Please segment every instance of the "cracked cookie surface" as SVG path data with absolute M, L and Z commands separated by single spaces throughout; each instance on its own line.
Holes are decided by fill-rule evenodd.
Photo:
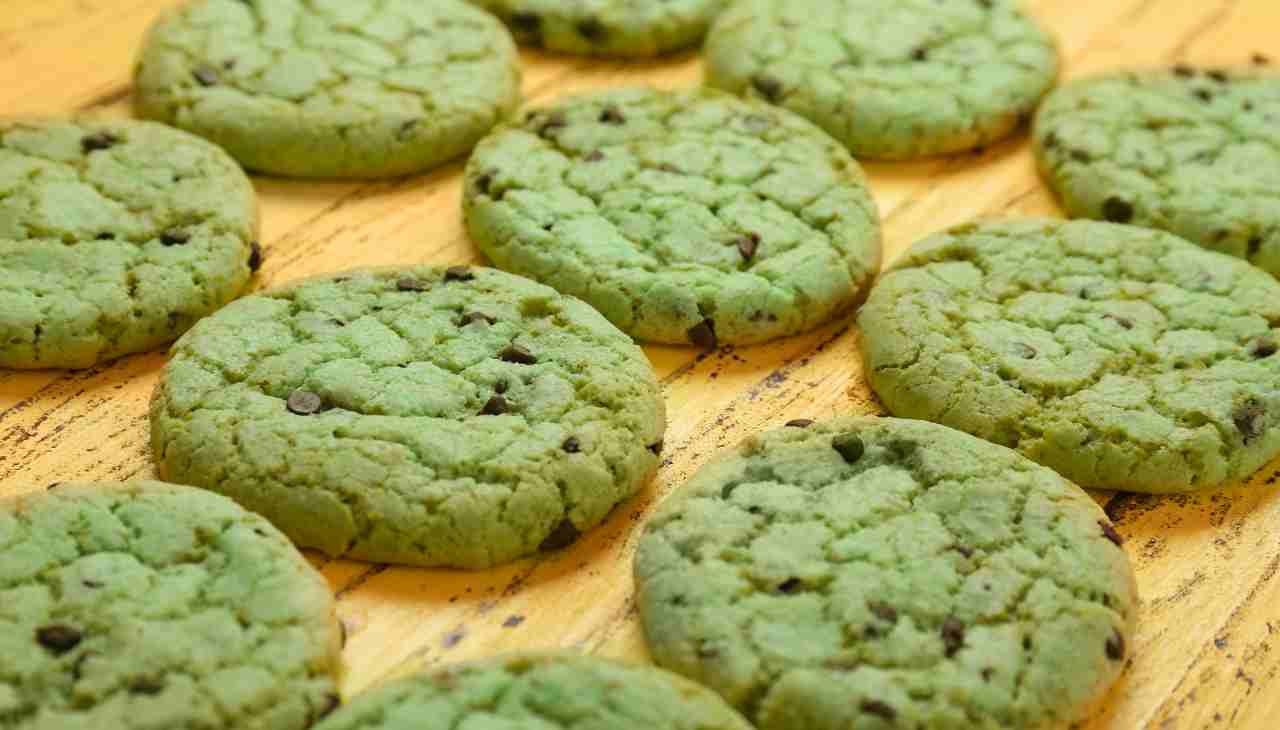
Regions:
M 138 110 L 144 115 L 194 132 L 221 145 L 250 170 L 299 177 L 375 178 L 417 173 L 463 155 L 519 101 L 520 73 L 513 40 L 500 21 L 460 0 L 195 0 L 162 16 L 148 33 L 136 70 Z
M 1137 227 L 1087 221 L 1029 221 L 962 226 L 918 242 L 881 279 L 861 313 L 867 378 L 888 409 L 895 415 L 936 421 L 1013 448 L 1085 487 L 1144 492 L 1181 492 L 1248 477 L 1280 451 L 1280 282 L 1241 260 L 1206 250 L 1168 233 Z
M 55 730 L 69 728 L 208 730 L 304 730 L 338 703 L 335 681 L 339 669 L 340 635 L 328 586 L 282 534 L 262 519 L 214 493 L 155 482 L 120 483 L 69 483 L 0 503 L 0 725 L 11 730 Z
M 152 449 L 164 478 L 218 491 L 268 518 L 300 545 L 357 559 L 429 566 L 486 567 L 567 544 L 640 488 L 656 471 L 666 414 L 651 366 L 640 349 L 587 305 L 542 285 L 492 269 L 421 267 L 357 272 L 310 280 L 243 299 L 205 320 L 176 344 L 152 403 Z
M 1171 69 L 1109 75 L 1074 82 L 1049 95 L 1037 116 L 1033 143 L 1042 175 L 1059 196 L 1069 216 L 1135 224 L 1169 231 L 1207 248 L 1243 258 L 1275 275 L 1280 272 L 1280 74 L 1256 69 L 1202 70 L 1180 65 Z
M 860 167 L 845 150 L 813 125 L 786 111 L 712 91 L 667 92 L 648 89 L 625 89 L 569 99 L 551 107 L 526 112 L 518 123 L 502 128 L 478 146 L 465 171 L 464 209 L 469 232 L 481 250 L 499 267 L 532 277 L 587 301 L 623 330 L 640 339 L 664 343 L 751 344 L 811 329 L 857 305 L 879 268 L 881 250 L 878 214 Z
M 640 541 L 635 566 L 639 610 L 648 644 L 658 663 L 713 688 L 763 730 L 956 730 L 1064 727 L 1094 706 L 1123 669 L 1136 612 L 1135 583 L 1118 534 L 1088 495 L 1064 479 L 1009 450 L 935 424 L 886 418 L 850 417 L 815 423 L 806 421 L 753 437 L 702 468 L 661 507 Z
M 781 105 L 817 123 L 860 158 L 900 160 L 956 152 L 992 143 L 1012 133 L 1054 83 L 1059 62 L 1052 37 L 1019 10 L 1016 0 L 742 0 L 723 13 L 714 24 L 706 42 L 707 84 Z
M 699 44 L 715 16 L 724 8 L 728 0 L 665 0 L 658 2 L 627 0 L 470 0 L 502 18 L 520 43 L 574 54 L 625 57 L 648 57 L 679 50 Z
M 0 368 L 84 368 L 119 356 L 154 349 L 177 338 L 198 320 L 241 293 L 261 258 L 254 240 L 258 228 L 254 188 L 238 166 L 221 150 L 197 137 L 149 121 L 20 121 L 0 124 Z
M 316 730 L 452 730 L 456 728 L 495 730 L 584 730 L 596 728 L 614 730 L 751 730 L 750 726 L 714 693 L 673 674 L 653 667 L 629 665 L 596 658 L 565 653 L 504 657 L 448 667 L 392 683 L 358 697 L 317 726 Z

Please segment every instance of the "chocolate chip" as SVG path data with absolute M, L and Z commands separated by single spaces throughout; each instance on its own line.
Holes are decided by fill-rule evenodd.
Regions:
M 545 115 L 535 127 L 535 131 L 540 137 L 548 138 L 554 131 L 567 126 L 568 122 L 567 117 L 561 112 L 556 112 Z M 541 115 L 537 115 L 536 118 Z
M 160 693 L 165 687 L 165 683 L 163 679 L 158 677 L 141 677 L 133 680 L 128 686 L 128 691 L 133 694 L 148 695 L 155 695 Z
M 970 558 L 974 554 L 974 550 L 968 546 L 958 545 L 953 548 L 965 558 Z
M 105 584 L 99 581 L 90 579 L 85 579 L 81 581 L 83 586 L 90 589 L 95 589 L 102 588 Z
M 1134 211 L 1132 204 L 1125 200 L 1115 196 L 1107 198 L 1103 203 L 1102 212 L 1104 219 L 1110 222 L 1117 223 L 1128 223 L 1133 219 Z
M 1275 340 L 1268 337 L 1259 337 L 1251 342 L 1247 349 L 1248 354 L 1255 359 L 1262 359 L 1267 358 L 1275 354 L 1280 349 Z
M 87 154 L 91 152 L 108 149 L 118 144 L 121 140 L 114 135 L 108 132 L 99 132 L 90 135 L 84 136 L 81 140 L 82 151 Z
M 1239 405 L 1233 413 L 1233 422 L 1244 438 L 1246 444 L 1263 434 L 1266 426 L 1266 408 L 1260 401 L 1251 398 Z
M 83 638 L 82 632 L 74 628 L 63 624 L 56 624 L 37 628 L 35 634 L 36 641 L 47 650 L 56 655 L 61 655 L 70 651 L 80 644 Z
M 508 391 L 509 387 L 508 381 L 504 379 L 500 379 L 495 382 L 493 387 L 495 392 L 499 394 L 504 394 Z
M 954 617 L 948 617 L 943 623 L 941 629 L 941 636 L 944 643 L 945 653 L 948 658 L 954 656 L 964 644 L 965 630 L 964 624 Z
M 897 714 L 895 709 L 891 706 L 884 702 L 879 700 L 862 700 L 859 705 L 859 709 L 862 713 L 877 716 L 886 722 L 893 723 L 896 719 Z
M 660 455 L 663 449 L 664 445 L 664 441 L 658 441 L 653 444 L 648 445 L 647 448 L 650 451 L 655 455 Z
M 1209 90 L 1205 89 L 1197 89 L 1193 94 L 1202 101 L 1206 103 L 1212 101 L 1213 95 Z
M 308 391 L 299 389 L 292 392 L 286 402 L 287 409 L 292 413 L 304 416 L 316 414 L 323 409 L 323 400 L 318 394 Z
M 1101 319 L 1111 320 L 1115 322 L 1125 330 L 1131 330 L 1134 328 L 1135 324 L 1133 320 L 1126 317 L 1110 314 L 1104 314 Z
M 833 438 L 832 443 L 832 448 L 838 452 L 847 464 L 853 464 L 859 461 L 865 452 L 865 446 L 861 438 L 855 433 L 840 434 Z
M 764 75 L 756 75 L 751 78 L 751 85 L 761 94 L 770 101 L 777 101 L 781 96 L 783 92 L 783 87 L 780 81 L 772 77 Z
M 1247 256 L 1251 259 L 1255 257 L 1260 253 L 1263 240 L 1261 236 L 1252 236 L 1247 243 Z
M 403 292 L 421 292 L 429 290 L 430 286 L 428 283 L 412 277 L 402 277 L 396 283 L 397 290 Z
M 445 270 L 444 281 L 448 282 L 455 281 L 470 281 L 475 278 L 469 267 L 465 266 L 452 266 Z
M 1116 661 L 1122 660 L 1125 655 L 1125 643 L 1123 635 L 1118 630 L 1114 630 L 1113 636 L 1107 639 L 1105 646 L 1106 658 Z
M 501 395 L 494 395 L 485 403 L 478 415 L 487 416 L 493 416 L 505 414 L 509 411 L 509 402 Z
M 603 160 L 605 157 L 603 153 L 598 150 L 595 150 L 585 156 L 584 160 L 588 162 L 597 162 Z
M 537 357 L 524 348 L 514 344 L 510 344 L 498 354 L 498 359 L 509 363 L 525 365 L 532 365 L 538 362 Z
M 714 327 L 714 322 L 710 319 L 705 319 L 701 322 L 687 331 L 687 335 L 691 343 L 705 350 L 714 350 L 718 343 Z
M 752 260 L 757 253 L 761 239 L 759 235 L 755 233 L 750 233 L 736 239 L 736 245 L 742 258 L 747 261 Z
M 599 117 L 599 121 L 603 123 L 617 125 L 625 123 L 625 116 L 621 110 L 617 106 L 609 105 L 604 108 Z
M 475 178 L 475 184 L 476 188 L 482 195 L 489 196 L 491 185 L 493 181 L 493 171 L 485 171 Z
M 1110 522 L 1098 519 L 1097 523 L 1101 529 L 1103 536 L 1117 546 L 1123 545 L 1123 537 L 1118 533 Z
M 886 622 L 893 623 L 897 621 L 898 613 L 894 607 L 882 601 L 869 601 L 867 605 L 870 611 L 877 617 Z
M 1212 70 L 1207 74 L 1209 78 L 1218 83 L 1226 83 L 1229 81 L 1229 77 L 1223 70 Z
M 251 241 L 250 254 L 248 261 L 248 266 L 251 272 L 256 272 L 261 268 L 263 261 L 263 251 L 258 241 Z
M 165 246 L 169 246 L 185 244 L 190 240 L 191 236 L 188 232 L 183 231 L 179 229 L 170 229 L 161 233 L 160 238 L 160 242 Z
M 1254 65 L 1263 66 L 1267 65 L 1271 63 L 1271 59 L 1267 56 L 1261 53 L 1254 53 L 1251 58 L 1251 60 Z
M 111 240 L 115 239 L 115 234 L 111 233 L 100 233 L 94 238 L 97 240 Z
M 786 422 L 785 427 L 802 428 L 806 428 L 812 425 L 814 421 L 810 419 L 797 419 Z
M 578 22 L 575 27 L 578 33 L 585 39 L 596 44 L 606 39 L 607 31 L 605 27 L 598 19 L 589 17 Z
M 797 578 L 789 578 L 778 586 L 778 591 L 785 594 L 793 594 L 799 591 L 803 588 L 803 582 Z
M 1023 637 L 1022 642 L 1022 648 L 1026 651 L 1031 651 L 1033 644 L 1032 639 L 1029 635 Z
M 1174 66 L 1172 70 L 1175 75 L 1185 78 L 1190 78 L 1196 76 L 1196 70 L 1193 68 L 1185 64 L 1179 64 Z
M 927 60 L 929 52 L 927 48 L 922 47 L 915 49 L 912 53 L 911 58 L 915 61 L 919 62 Z
M 1070 153 L 1071 158 L 1075 161 L 1083 163 L 1089 163 L 1092 161 L 1092 157 L 1088 152 L 1081 150 L 1071 150 Z
M 462 314 L 457 323 L 459 327 L 463 327 L 473 323 L 480 322 L 491 325 L 496 324 L 498 320 L 494 317 L 488 315 L 477 311 Z
M 562 443 L 562 450 L 568 453 L 579 453 L 581 449 L 581 444 L 579 439 L 574 436 L 570 436 Z
M 213 86 L 219 83 L 219 73 L 217 69 L 208 65 L 201 65 L 194 70 L 192 74 L 195 80 L 201 85 L 205 87 Z
M 545 551 L 559 550 L 569 546 L 580 536 L 580 532 L 569 519 L 565 518 L 557 526 L 544 540 L 540 546 L 540 550 Z
M 990 667 L 986 667 L 981 670 L 981 675 L 984 682 L 989 682 L 995 673 L 994 669 Z
M 509 22 L 512 28 L 518 33 L 526 35 L 535 35 L 540 33 L 542 21 L 541 17 L 535 13 L 521 12 L 511 14 Z

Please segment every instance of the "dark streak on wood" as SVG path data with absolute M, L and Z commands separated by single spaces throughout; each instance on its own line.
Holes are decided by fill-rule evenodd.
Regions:
M 371 566 L 363 572 L 358 575 L 336 591 L 334 595 L 335 601 L 340 600 L 348 594 L 358 589 L 372 579 L 388 570 L 390 566 L 386 564 L 376 564 Z
M 103 107 L 109 106 L 129 98 L 133 90 L 132 84 L 127 84 L 122 86 L 116 86 L 106 91 L 101 93 L 76 107 L 76 111 L 81 113 Z

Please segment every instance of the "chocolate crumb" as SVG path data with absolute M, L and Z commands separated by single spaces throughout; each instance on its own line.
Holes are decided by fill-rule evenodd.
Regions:
M 789 578 L 778 586 L 778 591 L 785 594 L 793 594 L 799 591 L 803 588 L 803 582 L 797 578 Z
M 465 266 L 452 266 L 445 270 L 444 281 L 448 282 L 453 281 L 469 281 L 475 278 L 469 267 Z
M 1268 337 L 1259 337 L 1251 342 L 1247 349 L 1249 355 L 1255 359 L 1263 359 L 1275 355 L 1279 348 L 1275 340 Z
M 118 144 L 121 140 L 114 135 L 108 132 L 99 132 L 94 134 L 88 135 L 81 139 L 81 147 L 83 152 L 86 153 L 108 149 Z
M 614 105 L 609 105 L 604 108 L 599 117 L 599 121 L 603 123 L 617 125 L 625 123 L 626 119 L 621 109 Z
M 485 403 L 478 415 L 487 416 L 493 416 L 505 414 L 509 411 L 509 404 L 505 398 L 501 395 L 494 395 Z
M 1104 219 L 1110 222 L 1117 223 L 1128 223 L 1133 219 L 1134 211 L 1132 204 L 1125 200 L 1115 196 L 1107 198 L 1103 203 L 1102 212 Z
M 74 628 L 63 624 L 55 624 L 37 628 L 35 634 L 36 641 L 47 650 L 56 655 L 61 655 L 70 651 L 80 644 L 83 638 L 82 632 Z
M 1123 659 L 1125 655 L 1125 643 L 1123 635 L 1118 630 L 1114 630 L 1113 636 L 1107 639 L 1105 646 L 1106 657 L 1114 661 L 1118 661 Z
M 786 422 L 785 427 L 802 428 L 806 428 L 812 425 L 814 421 L 810 419 L 796 419 Z
M 896 711 L 893 707 L 882 701 L 878 700 L 862 700 L 858 708 L 862 713 L 876 716 L 887 722 L 891 723 L 895 721 L 897 715 Z
M 532 365 L 538 362 L 537 357 L 525 348 L 514 344 L 510 344 L 498 354 L 498 359 L 509 363 L 525 365 Z
M 160 242 L 165 246 L 181 245 L 189 242 L 191 236 L 188 232 L 177 229 L 170 229 L 161 233 L 160 238 Z

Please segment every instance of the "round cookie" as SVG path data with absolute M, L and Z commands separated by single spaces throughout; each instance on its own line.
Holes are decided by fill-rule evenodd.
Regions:
M 762 730 L 942 729 L 1060 728 L 1088 713 L 1123 669 L 1136 615 L 1136 586 L 1119 537 L 1102 511 L 1084 492 L 1051 471 L 997 445 L 931 423 L 853 416 L 815 424 L 806 420 L 751 438 L 701 469 L 669 498 L 647 527 L 636 554 L 637 601 L 646 639 L 658 663 L 718 691 Z
M 178 337 L 195 322 L 240 294 L 261 262 L 255 194 L 252 185 L 232 159 L 208 142 L 171 128 L 149 122 L 40 120 L 0 122 L 0 368 L 85 368 L 119 356 L 154 349 Z
M 1015 130 L 1054 83 L 1059 60 L 1053 39 L 1019 9 L 1017 0 L 740 0 L 718 18 L 706 40 L 707 84 L 783 106 L 817 123 L 860 158 L 901 160 L 962 151 L 996 142 Z
M 520 70 L 511 35 L 491 15 L 460 0 L 194 0 L 161 16 L 146 37 L 136 71 L 137 104 L 140 114 L 197 133 L 224 147 L 246 167 L 259 172 L 299 177 L 376 178 L 418 173 L 463 155 L 502 117 L 519 104 Z
M 877 210 L 858 164 L 837 144 L 813 125 L 783 110 L 708 90 L 668 91 L 625 89 L 572 98 L 530 113 L 481 142 L 467 165 L 463 206 L 469 232 L 483 253 L 501 268 L 529 276 L 587 301 L 623 330 L 637 338 L 662 343 L 692 343 L 710 349 L 718 344 L 751 344 L 808 330 L 854 307 L 863 297 L 880 264 L 880 231 Z
M 1034 135 L 1035 151 L 1043 177 L 1059 196 L 1069 216 L 1135 224 L 1170 231 L 1204 247 L 1246 259 L 1274 275 L 1280 274 L 1280 163 L 1280 74 L 1244 69 L 1203 71 L 1181 66 L 1168 70 L 1115 74 L 1074 82 L 1049 95 L 1037 116 Z
M 0 726 L 12 730 L 199 728 L 203 730 L 303 730 L 336 706 L 341 635 L 328 585 L 277 529 L 223 497 L 195 489 L 154 482 L 55 484 L 50 490 L 0 502 L 0 666 Z
M 1031 220 L 959 227 L 917 243 L 881 279 L 861 313 L 867 376 L 889 412 L 899 416 L 932 420 L 1011 447 L 1085 487 L 1142 492 L 1182 492 L 1247 477 L 1280 451 L 1280 282 L 1241 260 L 1202 249 L 1165 232 L 1104 223 Z
M 335 556 L 402 564 L 483 568 L 570 543 L 648 481 L 656 470 L 665 424 L 664 405 L 651 367 L 640 349 L 587 305 L 539 284 L 491 269 L 422 267 L 356 272 L 307 281 L 242 299 L 205 320 L 177 343 L 151 404 L 152 447 L 163 478 L 218 491 L 268 518 L 299 544 Z
M 665 0 L 661 2 L 636 2 L 632 0 L 470 0 L 501 17 L 521 43 L 573 54 L 622 57 L 650 57 L 694 46 L 701 41 L 713 19 L 724 7 L 728 0 Z
M 318 725 L 315 730 L 526 730 L 752 730 L 751 726 L 712 692 L 668 672 L 652 667 L 628 665 L 591 657 L 563 654 L 512 656 L 453 666 L 394 682 L 360 696 Z

